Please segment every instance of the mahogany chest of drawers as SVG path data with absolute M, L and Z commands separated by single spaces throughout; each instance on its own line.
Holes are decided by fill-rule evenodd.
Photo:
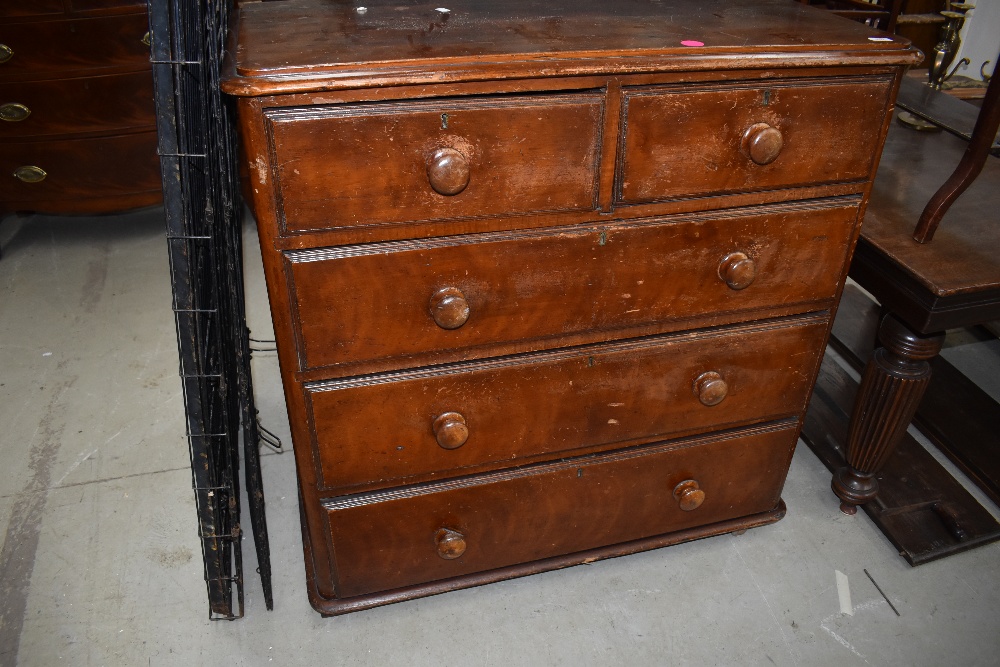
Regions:
M 781 490 L 839 296 L 902 71 L 919 56 L 904 42 L 792 2 L 774 0 L 634 3 L 562 0 L 468 1 L 451 8 L 377 1 L 363 7 L 307 0 L 244 5 L 234 36 L 224 90 L 239 97 L 239 110 L 298 469 L 311 602 L 323 614 L 340 613 L 760 525 L 782 517 Z
M 4 0 L 0 5 L 0 216 L 15 211 L 36 211 L 50 213 L 106 213 L 157 204 L 162 198 L 145 0 Z

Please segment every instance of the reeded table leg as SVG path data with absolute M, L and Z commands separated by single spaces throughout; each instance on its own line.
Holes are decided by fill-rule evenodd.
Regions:
M 891 313 L 883 318 L 879 330 L 881 347 L 877 348 L 863 375 L 851 419 L 846 458 L 848 465 L 835 472 L 832 483 L 833 490 L 842 501 L 841 509 L 845 514 L 854 515 L 857 506 L 872 501 L 879 491 L 875 476 L 888 460 L 912 419 L 931 377 L 929 360 L 939 353 L 944 339 L 943 333 L 926 336 L 917 335 Z

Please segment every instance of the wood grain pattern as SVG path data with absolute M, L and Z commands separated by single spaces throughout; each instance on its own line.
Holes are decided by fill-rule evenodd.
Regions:
M 0 216 L 15 212 L 40 212 L 58 214 L 102 214 L 157 204 L 162 200 L 149 47 L 141 41 L 149 26 L 142 0 L 86 0 L 31 3 L 15 0 L 1 7 L 0 42 L 9 50 L 10 58 L 0 64 L 0 107 L 8 110 L 0 124 Z M 33 183 L 18 179 L 17 175 L 34 173 Z
M 15 141 L 38 137 L 54 138 L 61 135 L 80 135 L 88 133 L 112 133 L 151 129 L 155 124 L 152 76 L 150 71 L 114 75 L 30 82 L 0 83 L 0 104 L 15 102 L 28 107 L 31 113 L 24 121 L 0 123 L 0 140 Z
M 119 72 L 149 70 L 149 47 L 140 41 L 148 29 L 148 19 L 143 12 L 105 17 L 100 20 L 90 19 L 72 19 L 0 25 L 0 42 L 9 46 L 13 52 L 13 58 L 0 65 L 0 81 L 30 81 L 51 78 L 64 78 L 71 74 L 108 74 Z
M 650 338 L 464 364 L 307 385 L 306 391 L 322 485 L 331 492 L 345 493 L 358 486 L 376 488 L 524 463 L 524 459 L 550 458 L 574 451 L 640 442 L 790 416 L 804 409 L 811 375 L 820 358 L 827 321 L 824 316 L 784 322 Z M 436 440 L 433 426 L 438 414 L 459 412 L 465 421 L 468 438 L 459 449 L 443 449 Z M 692 385 L 706 370 L 718 374 L 727 384 L 727 395 L 710 405 L 703 404 Z
M 265 112 L 273 142 L 272 175 L 280 191 L 280 208 L 284 228 L 290 232 L 342 226 L 359 226 L 415 220 L 442 219 L 548 211 L 595 208 L 603 96 L 579 94 L 556 96 L 492 98 L 460 101 L 440 101 L 274 110 Z M 436 152 L 445 148 L 461 154 L 469 170 L 465 186 L 448 195 L 435 191 L 429 180 L 428 165 Z
M 442 579 L 661 534 L 769 510 L 776 506 L 798 430 L 797 422 L 790 421 L 755 430 L 673 442 L 597 456 L 579 458 L 440 483 L 326 501 L 332 539 L 337 546 L 338 596 L 349 597 Z M 463 533 L 467 547 L 460 557 L 448 560 L 438 557 L 434 536 L 441 527 Z M 674 487 L 686 479 L 697 479 L 705 495 L 703 504 L 694 511 L 683 511 L 673 496 Z
M 875 157 L 865 148 L 876 143 L 889 100 L 892 79 L 842 79 L 718 86 L 639 89 L 625 91 L 625 130 L 618 200 L 622 203 L 636 203 L 683 197 L 867 179 Z M 779 131 L 783 141 L 778 154 L 767 164 L 758 164 L 741 150 L 745 132 L 761 123 Z
M 604 331 L 710 313 L 733 313 L 779 304 L 802 304 L 802 310 L 826 308 L 835 294 L 857 215 L 856 199 L 777 207 L 768 213 L 754 210 L 579 228 L 560 228 L 535 232 L 458 237 L 287 253 L 286 264 L 299 331 L 301 368 L 316 368 L 369 359 L 405 357 L 438 350 L 468 350 L 465 356 L 481 356 L 489 350 L 474 352 L 473 348 L 522 339 L 543 339 L 583 331 Z M 435 324 L 428 303 L 439 288 L 459 288 L 469 306 L 468 322 L 452 331 Z M 753 256 L 757 273 L 752 286 L 733 290 L 719 275 L 719 263 L 734 250 Z M 381 275 L 394 275 L 393 281 L 370 280 Z

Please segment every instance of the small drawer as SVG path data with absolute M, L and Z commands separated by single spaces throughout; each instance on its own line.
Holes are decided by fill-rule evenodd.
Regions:
M 737 193 L 791 187 L 866 180 L 870 177 L 880 131 L 889 103 L 891 79 L 853 78 L 828 81 L 764 82 L 744 85 L 669 87 L 628 90 L 624 95 L 624 146 L 620 160 L 616 200 L 624 205 L 714 194 Z
M 759 324 L 713 331 L 679 334 L 440 367 L 307 385 L 306 392 L 323 484 L 329 490 L 343 494 L 348 486 L 375 488 L 461 473 L 463 467 L 480 470 L 578 450 L 649 441 L 790 416 L 802 410 L 825 339 L 827 318 L 812 317 L 773 324 Z
M 336 595 L 341 598 L 394 589 L 650 537 L 771 510 L 777 505 L 798 431 L 795 421 L 717 436 L 671 442 L 381 492 L 336 498 L 324 502 L 336 552 Z
M 595 208 L 603 97 L 586 93 L 533 97 L 503 97 L 480 99 L 276 109 L 264 111 L 273 146 L 272 171 L 279 193 L 279 220 L 286 232 L 395 223 Z
M 834 298 L 856 220 L 857 199 L 812 204 L 672 217 L 649 221 L 462 236 L 285 253 L 293 311 L 299 330 L 300 367 L 315 368 L 368 360 L 398 358 L 446 350 L 456 359 L 487 355 L 484 346 L 662 323 L 710 314 L 715 317 L 772 306 L 828 307 Z M 520 347 L 537 350 L 541 343 Z
M 118 132 L 131 129 L 155 130 L 152 75 L 150 71 L 114 75 L 45 81 L 0 84 L 0 139 L 13 140 L 54 135 L 97 132 Z
M 48 203 L 99 197 L 110 197 L 159 190 L 161 186 L 156 131 L 111 137 L 45 142 L 4 143 L 0 159 L 0 201 L 16 203 L 32 210 L 45 211 Z
M 0 71 L 0 81 L 26 80 L 59 77 L 65 72 L 87 70 L 136 70 L 149 69 L 150 47 L 142 41 L 149 28 L 146 13 L 140 13 L 94 18 L 50 21 L 0 26 Z

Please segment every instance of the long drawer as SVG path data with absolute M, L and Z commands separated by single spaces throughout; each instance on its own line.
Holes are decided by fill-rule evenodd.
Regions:
M 306 395 L 323 486 L 338 494 L 357 487 L 376 488 L 462 473 L 464 468 L 496 468 L 598 447 L 606 448 L 796 415 L 804 407 L 811 377 L 821 353 L 827 318 L 810 317 L 644 339 L 308 385 Z
M 603 95 L 582 93 L 529 97 L 515 96 L 474 99 L 265 110 L 265 114 L 273 148 L 271 177 L 278 183 L 280 224 L 289 232 L 423 220 L 489 216 L 595 208 L 603 100 Z
M 628 204 L 689 197 L 869 179 L 875 155 L 869 148 L 878 144 L 892 85 L 890 77 L 781 82 L 767 81 L 746 84 L 639 88 L 625 92 L 624 147 L 621 157 L 617 201 Z
M 111 75 L 31 82 L 0 83 L 0 120 L 0 139 L 14 140 L 64 134 L 111 132 L 140 129 L 155 130 L 155 112 L 152 94 L 153 86 L 151 71 Z
M 835 296 L 857 215 L 856 198 L 811 204 L 675 217 L 594 227 L 575 227 L 386 243 L 284 253 L 294 316 L 297 323 L 299 364 L 304 369 L 446 351 L 454 358 L 488 356 L 487 346 L 516 341 L 551 339 L 563 335 L 634 327 L 710 314 L 720 317 L 777 305 L 817 309 L 829 306 Z
M 157 141 L 156 131 L 117 136 L 75 140 L 5 143 L 0 158 L 0 201 L 31 204 L 31 210 L 47 211 L 46 204 L 79 198 L 108 197 L 160 190 L 162 186 L 156 154 Z
M 0 43 L 6 47 L 2 52 L 10 57 L 0 64 L 0 81 L 28 80 L 65 77 L 68 72 L 86 70 L 97 75 L 103 70 L 112 71 L 149 70 L 150 47 L 142 41 L 149 29 L 146 12 L 93 18 L 34 22 L 22 24 L 0 25 Z
M 412 487 L 331 499 L 324 503 L 336 552 L 336 596 L 349 597 L 463 575 L 653 536 L 770 510 L 777 505 L 797 433 L 797 422 L 791 420 L 766 427 L 696 439 L 683 440 Z

